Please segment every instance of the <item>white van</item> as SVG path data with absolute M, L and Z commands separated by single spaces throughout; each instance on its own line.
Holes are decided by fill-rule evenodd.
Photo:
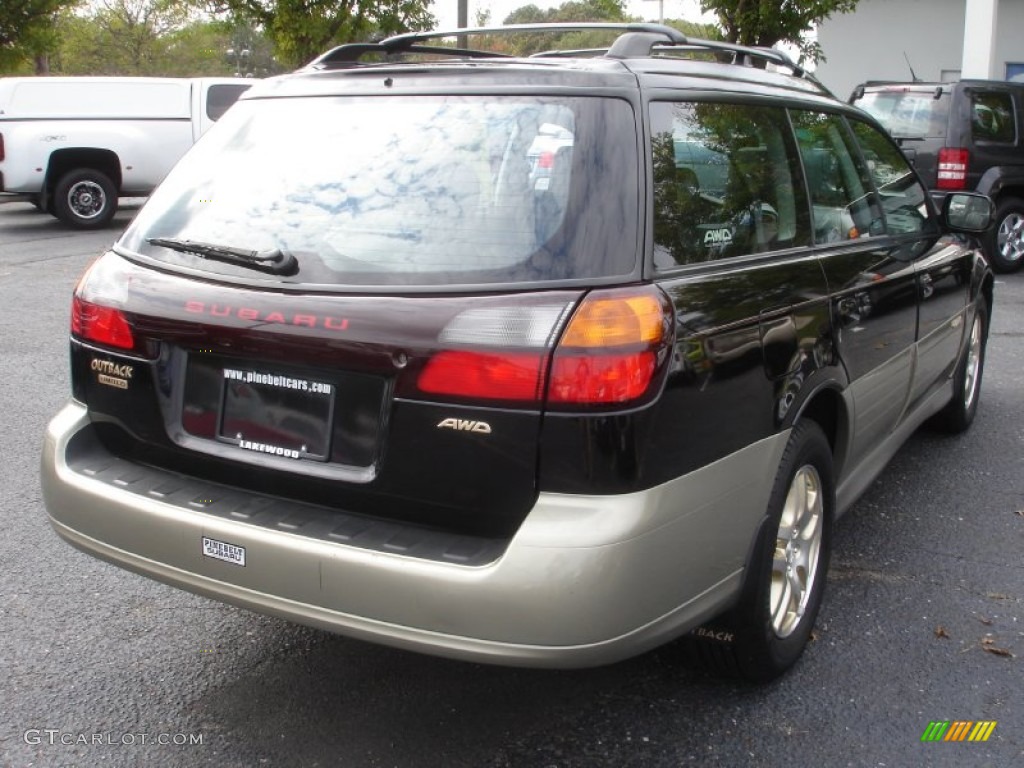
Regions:
M 73 227 L 90 228 L 104 226 L 114 215 L 119 197 L 148 195 L 191 145 L 253 84 L 252 80 L 225 78 L 32 77 L 24 78 L 0 78 L 0 201 L 27 200 Z

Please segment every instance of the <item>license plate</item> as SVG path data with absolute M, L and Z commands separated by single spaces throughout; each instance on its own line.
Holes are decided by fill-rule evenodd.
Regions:
M 203 555 L 236 565 L 244 567 L 245 563 L 246 552 L 244 547 L 239 546 L 206 537 L 202 537 Z
M 253 369 L 225 367 L 223 371 L 223 395 L 218 437 L 243 449 L 265 455 L 294 459 L 310 459 L 326 461 L 328 457 L 336 387 L 330 382 L 294 375 Z

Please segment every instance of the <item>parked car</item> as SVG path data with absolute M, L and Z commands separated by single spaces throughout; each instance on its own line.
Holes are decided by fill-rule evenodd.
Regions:
M 851 102 L 869 113 L 885 126 L 896 139 L 941 206 L 943 197 L 952 191 L 973 190 L 989 195 L 996 203 L 996 226 L 984 238 L 985 253 L 993 267 L 999 272 L 1014 272 L 1024 264 L 1024 83 L 977 80 L 962 80 L 954 83 L 895 82 L 867 83 L 854 89 Z
M 117 210 L 118 197 L 147 196 L 191 145 L 216 121 L 253 82 L 245 79 L 206 78 L 194 79 L 118 77 L 29 77 L 0 79 L 0 202 L 28 200 L 71 226 L 84 229 L 106 226 Z
M 171 173 L 116 244 L 90 267 L 74 291 L 71 316 L 71 400 L 49 424 L 42 461 L 43 496 L 55 531 L 85 552 L 184 589 L 358 638 L 464 659 L 535 666 L 585 667 L 629 657 L 676 638 L 708 663 L 756 681 L 778 676 L 796 661 L 808 640 L 823 595 L 834 525 L 912 432 L 929 419 L 951 431 L 965 430 L 977 413 L 994 277 L 971 238 L 991 223 L 991 201 L 974 193 L 950 194 L 939 212 L 894 142 L 864 113 L 840 102 L 780 52 L 689 39 L 666 25 L 617 24 L 615 41 L 604 54 L 517 58 L 430 44 L 449 33 L 417 33 L 331 50 L 305 69 L 252 88 Z M 554 140 L 560 159 L 540 178 L 531 160 Z M 424 50 L 446 63 L 416 61 Z

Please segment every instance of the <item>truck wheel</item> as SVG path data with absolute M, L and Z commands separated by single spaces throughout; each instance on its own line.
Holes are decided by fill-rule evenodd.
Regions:
M 78 169 L 65 174 L 57 183 L 51 205 L 54 215 L 67 225 L 82 229 L 90 229 L 102 227 L 109 223 L 117 209 L 117 192 L 111 180 L 102 172 L 92 169 Z
M 1012 196 L 999 200 L 996 210 L 995 223 L 992 229 L 986 236 L 986 253 L 995 271 L 1005 273 L 1014 272 L 1024 266 L 1024 200 Z
M 691 632 L 686 641 L 699 662 L 714 671 L 760 683 L 769 682 L 788 670 L 800 657 L 810 637 L 822 599 L 828 565 L 835 497 L 831 448 L 821 428 L 814 421 L 801 421 L 794 426 L 779 467 L 767 509 L 767 518 L 751 556 L 746 584 L 738 604 L 721 618 Z
M 963 356 L 954 376 L 954 394 L 952 400 L 932 419 L 932 424 L 942 430 L 951 433 L 959 433 L 968 429 L 974 419 L 978 406 L 982 376 L 984 367 L 988 314 L 986 302 L 981 298 L 978 303 Z

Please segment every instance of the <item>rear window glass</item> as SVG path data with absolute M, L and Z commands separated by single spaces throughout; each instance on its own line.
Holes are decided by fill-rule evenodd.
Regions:
M 971 119 L 972 135 L 975 140 L 1008 143 L 1013 143 L 1016 137 L 1013 102 L 1010 94 L 1006 92 L 990 91 L 971 91 L 972 121 Z
M 631 274 L 637 259 L 637 159 L 633 110 L 627 102 L 612 99 L 487 96 L 416 97 L 333 97 L 240 101 L 171 173 L 125 234 L 120 246 L 167 262 L 250 279 L 330 285 L 432 285 L 528 282 Z M 152 237 L 184 239 L 253 250 L 280 249 L 294 254 L 300 266 L 296 276 L 271 276 L 149 244 Z
M 934 138 L 945 137 L 950 104 L 949 92 L 944 92 L 936 99 L 935 90 L 919 91 L 893 90 L 869 91 L 854 104 L 874 117 L 896 138 L 923 137 Z

